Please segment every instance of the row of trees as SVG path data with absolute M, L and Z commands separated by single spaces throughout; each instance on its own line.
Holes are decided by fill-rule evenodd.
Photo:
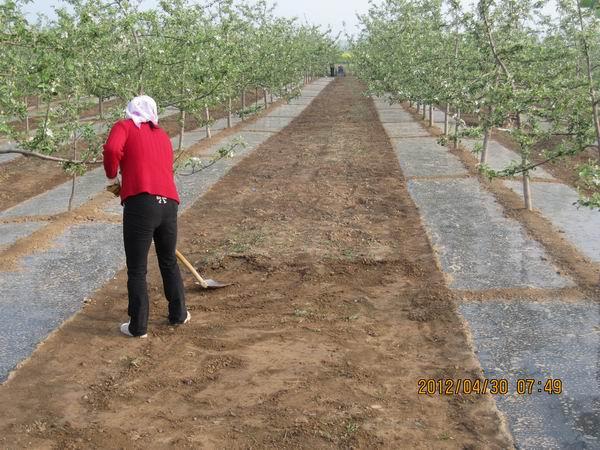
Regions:
M 522 175 L 525 206 L 531 210 L 530 173 L 540 164 L 586 152 L 591 155 L 588 163 L 577 168 L 583 187 L 581 204 L 600 208 L 600 6 L 597 0 L 558 0 L 554 2 L 531 0 L 479 0 L 469 7 L 457 0 L 387 0 L 361 17 L 362 31 L 354 43 L 355 72 L 366 81 L 372 93 L 390 96 L 393 101 L 410 101 L 423 108 L 424 118 L 426 105 L 439 105 L 448 112 L 453 112 L 457 125 L 451 133 L 446 118 L 445 135 L 456 145 L 462 135 L 479 133 L 483 140 L 476 150 L 480 157 L 480 169 L 490 177 Z M 500 171 L 493 170 L 487 165 L 488 147 L 492 132 L 497 129 L 508 130 L 519 147 L 520 161 Z M 550 143 L 542 161 L 531 162 L 532 147 L 541 142 Z M 461 113 L 477 117 L 478 129 L 459 130 Z M 596 148 L 595 158 L 590 149 Z
M 27 21 L 22 7 L 29 0 L 0 0 L 0 134 L 17 142 L 19 152 L 60 161 L 70 173 L 79 174 L 85 171 L 87 163 L 98 159 L 102 141 L 108 125 L 121 115 L 127 100 L 142 93 L 154 97 L 161 108 L 174 107 L 179 111 L 182 138 L 186 119 L 191 115 L 209 122 L 208 110 L 217 105 L 229 105 L 230 115 L 232 99 L 242 98 L 245 104 L 244 92 L 250 87 L 263 90 L 266 103 L 268 95 L 290 96 L 307 77 L 324 74 L 337 54 L 334 39 L 317 28 L 298 24 L 293 20 L 275 17 L 271 8 L 262 0 L 250 6 L 234 0 L 217 0 L 201 3 L 184 0 L 161 0 L 157 9 L 139 9 L 139 3 L 126 0 L 67 0 L 68 8 L 57 9 L 55 19 L 39 18 L 35 24 Z M 28 121 L 33 97 L 40 109 L 36 132 L 17 126 L 20 120 Z M 98 99 L 105 127 L 98 126 L 102 120 L 82 120 L 81 113 Z M 113 98 L 113 108 L 102 110 L 103 100 Z

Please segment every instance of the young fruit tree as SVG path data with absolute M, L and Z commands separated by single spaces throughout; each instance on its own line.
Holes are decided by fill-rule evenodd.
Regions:
M 0 149 L 0 154 L 14 153 L 60 164 L 72 178 L 71 207 L 77 179 L 90 167 L 101 162 L 101 145 L 114 121 L 122 117 L 125 106 L 132 97 L 143 93 L 156 98 L 163 114 L 170 112 L 179 114 L 180 132 L 178 150 L 182 148 L 187 116 L 195 116 L 210 137 L 210 108 L 225 105 L 231 126 L 232 99 L 250 88 L 262 90 L 264 100 L 266 93 L 281 95 L 295 91 L 305 77 L 323 73 L 335 46 L 332 38 L 307 25 L 298 25 L 292 20 L 276 18 L 266 2 L 260 1 L 252 5 L 232 0 L 194 2 L 186 0 L 161 0 L 157 8 L 142 9 L 138 3 L 125 0 L 65 0 L 69 7 L 56 9 L 56 18 L 41 18 L 35 23 L 28 21 L 22 9 L 27 0 L 0 0 L 0 41 L 3 53 L 0 59 L 0 138 L 11 141 Z M 39 112 L 31 109 L 32 98 L 41 105 Z
M 443 144 L 453 140 L 455 149 L 463 136 L 480 138 L 473 151 L 479 155 L 479 169 L 490 178 L 521 176 L 524 203 L 527 210 L 533 207 L 530 180 L 538 166 L 567 158 L 578 158 L 594 149 L 597 155 L 576 168 L 579 174 L 580 204 L 600 207 L 600 125 L 599 121 L 600 81 L 598 60 L 600 55 L 600 7 L 597 0 L 559 0 L 555 14 L 544 14 L 546 2 L 506 0 L 479 0 L 471 5 L 453 0 L 390 0 L 380 4 L 373 4 L 367 15 L 360 16 L 362 31 L 353 43 L 355 73 L 365 81 L 369 93 L 384 96 L 392 102 L 407 102 L 432 123 L 431 111 L 436 104 L 445 111 L 444 136 L 438 141 Z M 517 150 L 517 158 L 503 169 L 489 167 L 489 144 L 496 132 L 507 134 Z M 449 133 L 448 114 L 452 110 L 455 124 L 454 133 Z M 533 153 L 541 147 L 546 148 L 542 156 Z M 463 117 L 470 121 L 470 126 L 459 128 L 465 124 Z

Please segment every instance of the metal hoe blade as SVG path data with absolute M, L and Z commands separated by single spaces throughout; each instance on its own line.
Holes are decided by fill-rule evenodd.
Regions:
M 205 289 L 214 289 L 223 288 L 231 285 L 234 283 L 224 283 L 211 279 L 204 279 L 205 282 L 207 286 L 206 285 Z M 196 282 L 196 284 L 201 286 L 200 282 Z
M 214 289 L 223 288 L 229 286 L 234 283 L 223 283 L 216 281 L 212 279 L 203 279 L 200 275 L 189 261 L 177 250 L 175 251 L 177 258 L 181 261 L 197 280 L 196 284 L 200 286 L 205 289 Z

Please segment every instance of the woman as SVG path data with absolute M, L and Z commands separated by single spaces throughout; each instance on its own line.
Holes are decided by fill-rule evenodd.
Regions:
M 154 242 L 169 311 L 168 317 L 171 324 L 187 323 L 191 317 L 186 308 L 183 285 L 175 253 L 177 234 L 177 214 L 179 199 L 173 176 L 173 153 L 171 141 L 165 131 L 158 127 L 158 119 L 156 103 L 151 97 L 143 95 L 132 99 L 125 110 L 126 118 L 115 123 L 103 147 L 104 167 L 110 185 L 108 189 L 116 193 L 120 191 L 121 203 L 124 207 L 123 218 L 123 233 L 128 279 L 127 285 L 129 302 L 128 311 L 130 321 L 121 325 L 120 329 L 125 335 L 135 337 L 147 337 L 147 328 L 149 305 L 146 281 L 148 251 L 152 241 Z M 122 181 L 119 186 L 117 174 L 120 168 Z

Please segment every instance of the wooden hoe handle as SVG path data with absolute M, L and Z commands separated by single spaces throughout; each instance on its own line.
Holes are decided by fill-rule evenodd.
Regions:
M 203 279 L 190 262 L 176 249 L 175 253 L 177 257 L 186 267 L 193 275 L 197 280 L 203 288 L 207 288 L 208 286 L 207 282 Z

